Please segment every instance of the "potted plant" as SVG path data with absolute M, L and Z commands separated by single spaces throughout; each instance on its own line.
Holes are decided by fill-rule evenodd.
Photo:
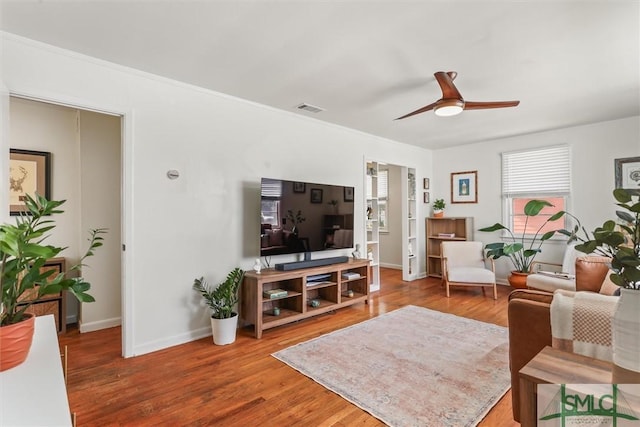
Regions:
M 614 189 L 613 195 L 619 207 L 623 209 L 616 211 L 617 220 L 608 220 L 594 230 L 591 236 L 582 228 L 586 238 L 582 238 L 577 234 L 581 227 L 577 224 L 570 236 L 580 242 L 575 249 L 589 254 L 593 253 L 605 256 L 611 259 L 609 280 L 620 287 L 620 298 L 617 304 L 613 320 L 613 377 L 615 382 L 632 382 L 636 383 L 640 381 L 640 361 L 637 356 L 640 352 L 640 317 L 637 312 L 640 305 L 640 202 L 638 194 L 624 189 Z
M 0 306 L 0 372 L 21 364 L 26 358 L 30 348 L 33 335 L 34 317 L 26 312 L 32 304 L 41 300 L 48 295 L 58 293 L 63 290 L 69 291 L 81 302 L 93 302 L 94 298 L 88 293 L 91 285 L 81 277 L 67 277 L 67 271 L 53 276 L 54 271 L 41 269 L 49 259 L 56 256 L 66 248 L 49 245 L 44 243 L 56 226 L 54 221 L 48 216 L 64 212 L 58 209 L 65 201 L 53 201 L 37 195 L 33 197 L 26 195 L 24 200 L 28 212 L 17 217 L 15 225 L 9 224 L 0 224 L 0 287 L 2 291 L 2 298 Z M 69 272 L 78 270 L 84 265 L 83 261 L 94 254 L 95 249 L 101 246 L 105 229 L 90 230 L 89 247 L 78 263 L 70 268 Z
M 524 208 L 525 220 L 523 232 L 521 237 L 517 238 L 510 229 L 499 223 L 497 223 L 492 226 L 479 229 L 479 231 L 486 232 L 492 232 L 500 230 L 505 230 L 508 234 L 508 238 L 509 242 L 499 242 L 487 244 L 485 247 L 487 257 L 494 259 L 498 259 L 502 257 L 508 257 L 512 263 L 514 268 L 509 278 L 509 282 L 513 287 L 522 288 L 526 288 L 526 277 L 530 272 L 532 264 L 537 254 L 541 252 L 542 243 L 554 236 L 556 232 L 560 232 L 560 229 L 546 232 L 541 235 L 542 231 L 547 224 L 563 217 L 567 212 L 563 211 L 559 211 L 549 217 L 535 232 L 531 238 L 527 230 L 530 218 L 536 216 L 546 207 L 553 207 L 552 204 L 544 200 L 534 200 L 528 201 Z
M 302 215 L 301 210 L 298 210 L 295 214 L 292 210 L 288 210 L 286 216 L 286 217 L 292 224 L 292 230 L 291 230 L 294 234 L 297 233 L 297 226 L 306 220 L 306 218 Z
M 214 288 L 207 285 L 203 277 L 194 280 L 193 289 L 200 293 L 208 306 L 212 311 L 211 320 L 213 340 L 216 345 L 224 345 L 233 343 L 236 338 L 236 332 L 238 321 L 238 314 L 233 311 L 238 301 L 239 289 L 244 276 L 244 271 L 237 267 L 229 273 L 224 281 Z
M 446 205 L 444 199 L 440 198 L 441 199 L 436 199 L 433 204 L 433 216 L 436 217 L 443 217 L 444 215 L 444 210 Z

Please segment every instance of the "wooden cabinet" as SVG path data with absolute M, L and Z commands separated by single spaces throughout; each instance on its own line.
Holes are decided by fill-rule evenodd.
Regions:
M 58 293 L 46 296 L 39 301 L 31 305 L 25 312 L 30 313 L 41 316 L 52 314 L 55 320 L 57 331 L 63 334 L 66 330 L 66 299 L 65 290 Z M 55 271 L 50 278 L 54 277 L 58 274 L 66 271 L 65 258 L 52 258 L 46 262 L 42 268 L 44 271 L 53 269 Z M 21 296 L 19 303 L 23 305 L 34 298 L 39 290 L 35 287 Z
M 426 236 L 426 257 L 427 273 L 429 277 L 442 277 L 442 264 L 441 249 L 440 245 L 442 241 L 464 241 L 473 239 L 473 218 L 469 217 L 443 217 L 439 218 L 433 217 L 428 217 L 425 224 Z
M 244 325 L 254 325 L 256 338 L 261 338 L 263 330 L 283 325 L 361 302 L 369 303 L 368 273 L 369 267 L 369 260 L 349 260 L 348 262 L 319 267 L 288 271 L 264 270 L 260 273 L 246 271 L 241 290 L 241 319 Z M 284 290 L 284 295 L 273 298 L 266 296 L 268 291 Z

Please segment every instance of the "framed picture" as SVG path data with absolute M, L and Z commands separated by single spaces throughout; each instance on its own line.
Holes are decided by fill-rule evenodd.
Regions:
M 305 193 L 306 191 L 306 184 L 302 182 L 294 182 L 293 185 L 293 192 L 296 193 Z
M 635 194 L 640 194 L 640 157 L 631 157 L 627 158 L 615 159 L 615 187 L 630 190 Z
M 430 181 L 429 178 L 424 178 L 423 181 L 423 189 L 428 190 L 429 188 Z
M 428 202 L 429 204 L 430 200 L 429 192 L 424 192 L 423 197 L 423 203 L 427 204 Z
M 353 202 L 354 200 L 354 188 L 352 187 L 344 187 L 344 202 Z
M 451 203 L 478 203 L 477 194 L 477 171 L 466 171 L 464 172 L 459 172 L 451 173 Z
M 27 211 L 25 203 L 25 195 L 33 196 L 36 194 L 51 199 L 50 188 L 51 153 L 45 152 L 16 149 L 10 149 L 9 175 L 10 185 L 9 193 L 10 215 L 17 215 Z
M 313 203 L 317 204 L 318 203 L 322 203 L 323 197 L 323 191 L 322 189 L 312 188 L 310 191 L 310 202 Z

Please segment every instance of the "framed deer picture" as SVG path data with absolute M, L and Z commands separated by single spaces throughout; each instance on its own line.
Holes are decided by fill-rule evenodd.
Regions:
M 51 197 L 50 190 L 51 153 L 47 152 L 36 151 L 17 149 L 10 149 L 9 178 L 9 193 L 10 215 L 18 215 L 27 211 L 25 203 L 25 195 L 35 196 L 35 193 L 48 199 Z

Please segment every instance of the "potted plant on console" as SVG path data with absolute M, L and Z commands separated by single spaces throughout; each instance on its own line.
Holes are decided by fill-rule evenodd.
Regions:
M 508 257 L 513 265 L 514 269 L 508 279 L 512 287 L 519 288 L 526 288 L 526 277 L 531 271 L 531 266 L 537 254 L 541 252 L 542 243 L 554 236 L 556 232 L 561 233 L 560 229 L 549 231 L 542 233 L 542 230 L 551 222 L 556 221 L 568 213 L 564 211 L 559 211 L 549 216 L 538 228 L 532 236 L 527 231 L 530 218 L 539 215 L 545 207 L 553 207 L 552 204 L 544 200 L 531 200 L 524 206 L 525 221 L 522 235 L 517 238 L 510 229 L 499 223 L 497 223 L 492 226 L 479 229 L 479 231 L 486 232 L 492 232 L 500 230 L 504 230 L 509 234 L 505 237 L 509 242 L 499 242 L 487 244 L 485 247 L 486 253 L 489 258 L 496 259 L 503 257 Z
M 0 225 L 0 287 L 2 291 L 2 298 L 0 306 L 0 372 L 19 365 L 27 358 L 32 342 L 35 320 L 34 315 L 27 313 L 30 306 L 48 296 L 63 291 L 69 291 L 81 302 L 93 302 L 94 298 L 87 293 L 91 285 L 81 277 L 67 277 L 67 271 L 54 276 L 55 270 L 42 269 L 48 260 L 55 257 L 66 248 L 44 244 L 56 226 L 54 221 L 48 216 L 64 212 L 58 208 L 66 201 L 53 201 L 37 195 L 33 197 L 26 195 L 25 200 L 27 212 L 17 217 L 16 225 L 6 224 Z M 89 247 L 78 263 L 69 269 L 69 273 L 80 269 L 85 258 L 94 255 L 95 249 L 101 246 L 105 229 L 90 229 Z
M 436 199 L 433 204 L 433 216 L 438 218 L 444 216 L 444 210 L 446 205 L 444 199 Z
M 233 311 L 239 299 L 238 294 L 244 275 L 244 271 L 237 267 L 227 274 L 226 279 L 215 288 L 208 286 L 203 277 L 194 280 L 193 289 L 201 294 L 207 305 L 212 311 L 211 320 L 213 340 L 216 345 L 224 345 L 233 343 L 236 338 L 236 333 L 238 321 L 238 314 Z
M 295 234 L 297 234 L 298 230 L 297 228 L 299 224 L 303 223 L 306 219 L 302 214 L 301 210 L 299 210 L 295 213 L 294 214 L 293 210 L 288 210 L 286 216 L 287 219 L 292 223 L 292 227 L 291 232 Z

